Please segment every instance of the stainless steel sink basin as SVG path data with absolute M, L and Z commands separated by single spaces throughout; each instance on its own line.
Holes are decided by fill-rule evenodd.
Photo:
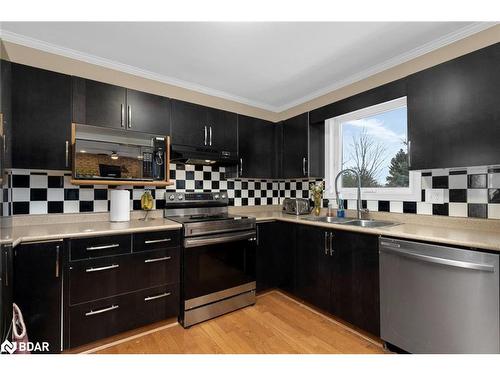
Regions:
M 301 219 L 307 221 L 328 223 L 335 224 L 348 225 L 368 228 L 372 228 L 390 226 L 399 225 L 399 223 L 392 222 L 379 220 L 363 220 L 352 218 L 327 217 L 326 217 L 307 216 Z
M 342 224 L 347 225 L 362 227 L 371 228 L 390 226 L 398 225 L 400 224 L 396 223 L 387 221 L 377 220 L 364 220 L 354 219 L 356 220 L 351 220 Z
M 303 220 L 317 222 L 332 223 L 337 224 L 341 224 L 349 222 L 355 219 L 350 218 L 330 217 L 322 216 L 308 216 L 301 219 Z

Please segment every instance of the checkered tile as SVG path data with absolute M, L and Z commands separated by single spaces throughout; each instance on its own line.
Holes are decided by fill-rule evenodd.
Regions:
M 472 217 L 500 219 L 500 168 L 474 167 L 459 169 L 438 169 L 422 172 L 422 201 L 401 202 L 392 201 L 362 200 L 362 206 L 372 211 L 379 211 L 462 217 Z M 153 195 L 156 209 L 165 208 L 165 194 L 175 191 L 182 192 L 198 192 L 227 191 L 232 206 L 272 205 L 280 204 L 283 198 L 309 198 L 309 184 L 321 180 L 271 180 L 237 179 L 228 178 L 224 167 L 201 166 L 170 164 L 170 175 L 173 185 L 166 188 L 128 187 L 131 195 L 130 210 L 140 210 L 140 198 L 146 189 Z M 70 183 L 70 173 L 59 171 L 34 171 L 17 169 L 11 171 L 8 180 L 8 188 L 3 190 L 2 208 L 4 215 L 93 212 L 107 212 L 109 208 L 109 198 L 108 187 L 99 185 L 75 186 Z M 445 189 L 445 204 L 433 204 L 424 199 L 430 195 L 430 189 Z M 347 208 L 356 209 L 356 200 L 347 200 Z M 323 205 L 327 205 L 328 201 L 324 200 Z

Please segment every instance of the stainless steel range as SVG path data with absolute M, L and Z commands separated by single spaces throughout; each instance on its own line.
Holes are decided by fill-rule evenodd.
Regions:
M 255 219 L 243 216 L 228 215 L 228 198 L 226 192 L 216 193 L 167 193 L 164 217 L 183 224 L 181 287 L 181 324 L 186 327 L 255 303 L 256 226 Z

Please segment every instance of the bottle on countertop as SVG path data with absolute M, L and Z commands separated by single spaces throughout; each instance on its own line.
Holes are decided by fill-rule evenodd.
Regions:
M 339 193 L 338 202 L 337 217 L 342 218 L 346 217 L 345 216 L 344 204 L 344 200 L 343 200 L 341 195 Z

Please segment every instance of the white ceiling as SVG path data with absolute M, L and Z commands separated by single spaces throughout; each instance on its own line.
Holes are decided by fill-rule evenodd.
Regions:
M 4 39 L 121 70 L 277 112 L 281 111 L 450 43 L 491 26 L 487 23 L 449 22 L 392 23 L 388 22 L 343 22 L 228 23 L 120 22 L 42 22 L 2 22 L 1 27 Z

